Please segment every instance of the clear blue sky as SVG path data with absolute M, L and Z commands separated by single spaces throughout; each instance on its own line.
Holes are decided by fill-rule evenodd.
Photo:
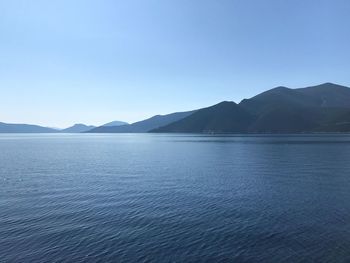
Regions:
M 350 1 L 346 0 L 192 0 L 56 0 L 0 0 L 0 88 L 1 92 L 0 121 L 7 122 L 40 124 L 48 126 L 63 127 L 79 122 L 95 125 L 114 120 L 135 121 L 154 115 L 198 108 L 217 103 L 223 100 L 232 100 L 236 102 L 272 87 L 282 85 L 294 88 L 327 82 L 333 82 L 350 86 Z

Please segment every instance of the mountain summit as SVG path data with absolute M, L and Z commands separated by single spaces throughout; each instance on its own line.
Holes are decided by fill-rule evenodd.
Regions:
M 85 132 L 94 128 L 96 127 L 94 126 L 82 124 L 76 124 L 72 126 L 62 130 L 59 132 L 66 133 L 80 133 Z

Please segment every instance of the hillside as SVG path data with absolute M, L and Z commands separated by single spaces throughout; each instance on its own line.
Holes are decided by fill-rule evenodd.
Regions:
M 285 87 L 278 87 L 259 94 L 249 99 L 242 100 L 238 105 L 232 102 L 223 102 L 207 108 L 201 109 L 184 119 L 153 130 L 151 132 L 184 132 L 201 133 L 205 132 L 216 133 L 290 133 L 313 132 L 345 132 L 350 131 L 350 89 L 346 87 L 330 83 L 326 83 L 321 85 L 298 89 L 292 89 Z
M 252 119 L 252 115 L 243 109 L 233 102 L 227 102 L 225 101 L 213 106 L 199 110 L 187 117 L 176 122 L 170 124 L 164 127 L 153 130 L 153 132 L 184 132 L 182 133 L 191 132 L 199 133 L 208 132 L 206 133 L 215 132 L 225 133 L 230 132 L 245 132 L 248 126 Z
M 157 115 L 145 120 L 133 123 L 133 124 L 117 126 L 101 126 L 88 131 L 90 133 L 137 133 L 148 132 L 152 130 L 184 118 L 192 114 L 194 111 L 188 112 L 180 112 L 164 115 Z

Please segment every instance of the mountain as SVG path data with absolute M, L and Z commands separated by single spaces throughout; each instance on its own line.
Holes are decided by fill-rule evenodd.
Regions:
M 222 133 L 231 132 L 241 133 L 246 131 L 250 122 L 252 121 L 253 116 L 248 112 L 233 102 L 224 101 L 216 105 L 206 108 L 201 109 L 188 116 L 187 117 L 162 127 L 153 130 L 153 132 L 180 132 L 185 133 L 189 132 L 202 133 L 218 132 Z
M 250 99 L 241 101 L 240 106 L 244 108 L 255 115 L 256 119 L 248 128 L 247 132 L 258 133 L 287 133 L 310 132 L 320 132 L 335 131 L 339 129 L 344 130 L 344 124 L 348 122 L 347 117 L 350 111 L 350 89 L 346 87 L 330 83 L 325 83 L 320 85 L 298 89 L 291 89 L 283 87 L 279 87 L 262 93 Z
M 296 91 L 313 98 L 318 101 L 319 106 L 326 107 L 331 107 L 350 108 L 350 88 L 343 86 L 331 83 L 325 83 L 320 85 L 306 88 L 296 89 Z
M 96 127 L 94 126 L 90 126 L 83 124 L 76 124 L 72 126 L 62 130 L 59 131 L 62 133 L 80 133 L 88 131 Z
M 145 120 L 133 123 L 133 124 L 118 126 L 101 126 L 88 131 L 90 133 L 139 133 L 148 132 L 152 130 L 184 118 L 192 114 L 195 111 L 190 111 L 186 112 L 181 112 L 173 113 L 165 115 L 157 115 Z
M 292 89 L 285 87 L 278 87 L 259 94 L 249 99 L 244 99 L 238 104 L 231 102 L 223 102 L 207 108 L 201 109 L 186 118 L 153 130 L 151 132 L 184 132 L 203 133 L 207 132 L 214 133 L 290 133 L 313 132 L 341 132 L 350 131 L 350 88 L 330 83 L 321 84 L 321 85 L 298 89 Z
M 22 124 L 12 124 L 4 123 L 0 122 L 0 133 L 54 133 L 58 132 L 57 130 L 50 128 L 40 126 L 36 125 Z
M 113 121 L 108 123 L 107 123 L 101 126 L 109 127 L 112 126 L 117 126 L 128 125 L 128 124 L 127 122 L 119 121 Z
M 240 106 L 253 114 L 259 115 L 281 107 L 286 107 L 286 106 L 295 108 L 302 107 L 312 107 L 317 106 L 318 102 L 315 98 L 305 95 L 301 93 L 296 90 L 285 87 L 278 87 L 270 90 L 266 91 L 251 98 L 242 100 L 239 104 Z
M 331 83 L 325 83 L 320 85 L 304 88 L 296 89 L 292 89 L 285 87 L 278 87 L 264 92 L 255 96 L 250 99 L 244 99 L 239 105 L 252 112 L 261 113 L 281 107 L 296 107 L 300 108 L 317 107 L 332 108 L 350 108 L 350 88 Z
M 51 133 L 62 132 L 117 133 L 168 132 L 197 133 L 297 133 L 320 132 L 350 132 L 350 88 L 332 83 L 325 83 L 320 85 L 303 88 L 292 89 L 287 87 L 280 86 L 261 93 L 249 99 L 244 99 L 238 104 L 229 101 L 225 101 L 209 107 L 191 111 L 173 113 L 165 115 L 157 115 L 145 120 L 129 124 L 118 121 L 111 122 L 99 127 L 89 126 L 80 123 L 60 131 L 56 129 L 34 125 L 0 123 L 0 133 Z

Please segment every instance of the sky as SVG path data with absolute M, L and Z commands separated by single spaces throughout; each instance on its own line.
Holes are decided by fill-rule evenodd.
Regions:
M 293 88 L 309 86 L 329 82 L 350 86 L 350 1 L 346 0 L 126 0 L 0 0 L 0 122 L 37 124 L 52 127 L 66 127 L 76 123 L 98 125 L 115 120 L 134 122 L 154 115 L 195 109 L 212 105 L 224 100 L 239 102 L 265 90 L 281 85 Z

